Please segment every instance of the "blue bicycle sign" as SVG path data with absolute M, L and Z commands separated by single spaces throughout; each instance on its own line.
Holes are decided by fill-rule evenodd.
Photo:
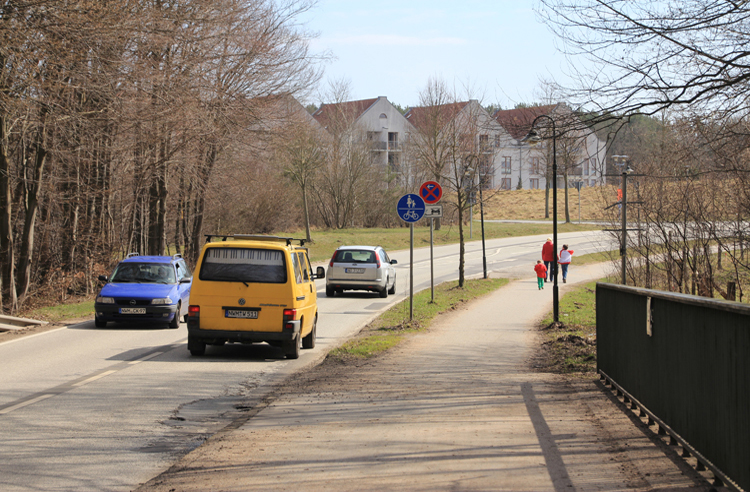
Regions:
M 400 218 L 406 222 L 412 223 L 421 219 L 425 212 L 425 202 L 418 194 L 406 194 L 399 199 L 397 206 L 397 212 Z

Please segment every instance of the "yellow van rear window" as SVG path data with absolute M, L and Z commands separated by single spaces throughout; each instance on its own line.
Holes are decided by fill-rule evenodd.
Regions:
M 254 248 L 210 248 L 206 250 L 199 275 L 200 279 L 206 281 L 221 281 L 271 283 L 286 283 L 287 279 L 285 260 L 283 251 Z

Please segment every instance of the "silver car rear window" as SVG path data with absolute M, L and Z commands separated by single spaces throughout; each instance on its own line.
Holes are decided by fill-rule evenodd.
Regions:
M 370 250 L 338 250 L 335 255 L 334 262 L 351 263 L 377 263 L 375 252 Z

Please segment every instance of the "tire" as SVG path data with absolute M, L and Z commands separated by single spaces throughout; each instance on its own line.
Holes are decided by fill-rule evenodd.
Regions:
M 379 297 L 382 298 L 387 298 L 388 294 L 388 291 L 387 284 L 386 282 L 386 287 L 383 288 L 383 290 L 379 291 Z
M 396 279 L 394 278 L 393 284 L 391 288 L 388 290 L 388 294 L 391 295 L 395 295 L 396 293 Z
M 206 347 L 205 343 L 199 340 L 192 339 L 188 336 L 188 349 L 192 356 L 201 356 L 205 354 Z
M 171 329 L 175 329 L 179 328 L 180 324 L 180 322 L 181 302 L 178 302 L 178 304 L 177 309 L 173 318 L 172 321 L 169 322 L 168 327 Z
M 98 328 L 105 328 L 107 325 L 107 321 L 101 321 L 97 319 L 95 319 L 95 327 Z
M 335 295 L 335 289 L 334 289 L 331 287 L 326 286 L 326 296 L 329 297 L 334 297 Z
M 301 337 L 299 333 L 292 341 L 284 342 L 283 347 L 284 352 L 287 359 L 298 359 L 300 355 Z
M 183 318 L 184 323 L 186 324 L 188 323 L 188 319 L 189 315 L 187 314 L 185 314 Z
M 315 347 L 316 339 L 317 315 L 314 320 L 311 332 L 307 336 L 302 339 L 302 349 L 311 349 Z

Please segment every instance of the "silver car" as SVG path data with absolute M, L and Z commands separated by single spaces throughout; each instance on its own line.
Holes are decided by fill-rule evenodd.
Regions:
M 385 298 L 390 294 L 396 294 L 396 271 L 393 265 L 397 264 L 397 260 L 391 260 L 383 248 L 379 246 L 341 246 L 334 252 L 328 267 L 326 277 L 326 295 L 331 298 L 337 293 L 341 294 L 344 290 L 362 290 L 378 292 L 381 298 Z

